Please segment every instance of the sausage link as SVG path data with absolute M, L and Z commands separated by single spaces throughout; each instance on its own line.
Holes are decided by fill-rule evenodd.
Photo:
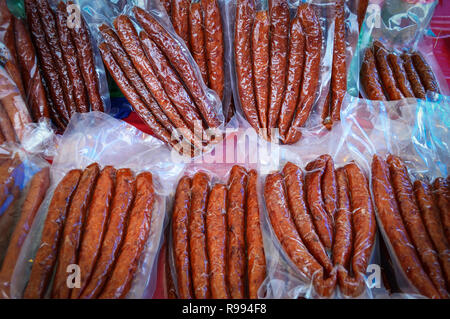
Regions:
M 159 81 L 164 84 L 164 88 L 168 96 L 177 110 L 184 120 L 190 130 L 194 131 L 196 124 L 200 132 L 196 132 L 201 139 L 202 133 L 202 121 L 200 116 L 195 109 L 195 105 L 188 93 L 167 60 L 164 55 L 154 42 L 150 39 L 145 31 L 141 31 L 140 37 L 144 51 L 148 58 L 150 63 L 153 67 Z
M 226 206 L 227 190 L 225 185 L 221 184 L 215 184 L 210 193 L 207 206 L 206 221 L 206 239 L 208 255 L 210 277 L 211 297 L 214 299 L 227 299 L 230 297 L 227 286 L 226 267 L 227 254 L 226 245 L 227 241 L 226 220 Z
M 445 235 L 444 229 L 441 222 L 437 205 L 433 202 L 433 196 L 431 188 L 428 184 L 419 180 L 416 180 L 413 186 L 416 199 L 419 207 L 424 224 L 426 227 L 429 235 L 437 251 L 442 267 L 445 277 L 448 288 L 450 284 L 450 248 L 449 243 Z
M 235 60 L 238 85 L 238 91 L 241 107 L 248 122 L 257 131 L 262 126 L 259 121 L 254 89 L 253 72 L 251 54 L 251 32 L 254 14 L 255 15 L 254 0 L 238 0 L 236 6 L 235 33 L 234 37 L 235 49 Z
M 418 74 L 425 90 L 426 91 L 430 91 L 441 94 L 438 83 L 432 70 L 430 65 L 426 61 L 418 52 L 413 52 L 411 56 L 414 67 Z
M 341 287 L 344 294 L 354 297 L 358 296 L 364 291 L 365 285 L 364 276 L 372 254 L 376 233 L 376 223 L 368 182 L 362 171 L 354 162 L 345 165 L 345 170 L 347 177 L 352 212 L 351 218 L 353 229 L 353 242 L 352 263 L 353 277 L 347 276 L 344 280 L 344 285 Z
M 63 53 L 61 48 L 56 25 L 56 19 L 54 14 L 49 5 L 48 0 L 36 0 L 37 9 L 39 13 L 42 22 L 42 26 L 45 34 L 45 37 L 50 48 L 50 53 L 52 56 L 54 62 L 53 66 L 58 72 L 60 81 L 66 104 L 65 103 L 69 116 L 72 116 L 76 111 L 76 107 L 73 95 L 73 88 L 71 80 L 68 74 L 67 67 L 63 60 Z
M 400 57 L 394 53 L 389 53 L 387 57 L 389 65 L 393 73 L 398 88 L 401 92 L 406 98 L 414 98 L 414 93 L 408 80 L 406 72 L 404 68 L 403 63 Z
M 155 201 L 155 196 L 153 184 L 152 174 L 148 172 L 143 172 L 136 177 L 136 197 L 131 210 L 126 233 L 123 244 L 113 270 L 100 296 L 101 299 L 124 298 L 128 293 L 143 251 L 149 237 L 153 210 Z
M 97 75 L 90 36 L 87 25 L 82 16 L 80 16 L 80 26 L 70 29 L 72 36 L 78 55 L 78 60 L 88 95 L 91 111 L 97 111 L 104 112 L 104 107 L 102 99 L 100 95 L 99 86 L 99 81 Z M 67 4 L 73 4 L 73 1 L 68 1 Z
M 357 15 L 359 30 L 361 30 L 362 25 L 364 21 L 365 17 L 369 2 L 369 0 L 359 0 L 358 3 L 357 11 Z
M 12 13 L 10 12 L 7 4 L 7 0 L 0 0 L 0 23 L 1 27 L 0 36 L 0 40 L 6 47 L 11 55 L 8 60 L 11 59 L 14 63 L 15 56 L 14 51 L 15 53 L 14 36 L 14 20 L 13 22 L 14 17 Z
M 209 266 L 206 245 L 206 228 L 205 223 L 206 207 L 208 198 L 209 182 L 209 176 L 203 172 L 197 172 L 192 179 L 191 204 L 191 209 L 189 215 L 189 243 L 192 278 L 194 294 L 196 299 L 207 299 L 210 297 L 209 278 L 208 270 Z
M 245 193 L 247 181 L 247 173 L 244 167 L 236 165 L 231 169 L 228 181 L 227 208 L 226 214 L 227 218 L 227 280 L 231 299 L 241 299 L 245 298 L 245 273 L 246 269 L 245 246 Z
M 27 237 L 37 212 L 44 198 L 50 183 L 50 178 L 49 167 L 45 167 L 34 175 L 30 182 L 30 186 L 20 211 L 20 218 L 15 227 L 8 245 L 8 247 L 2 266 L 0 273 L 0 279 L 9 284 L 11 283 L 12 277 L 20 252 L 25 240 Z
M 333 52 L 332 72 L 331 83 L 331 102 L 330 111 L 331 121 L 334 122 L 340 121 L 340 111 L 345 94 L 347 90 L 347 78 L 346 55 L 346 32 L 344 0 L 338 0 L 336 4 L 335 33 Z
M 317 95 L 320 71 L 322 43 L 322 32 L 320 23 L 313 9 L 309 4 L 304 3 L 299 5 L 298 12 L 302 25 L 305 36 L 306 45 L 304 69 L 303 73 L 302 86 L 297 106 L 297 113 L 289 130 L 285 142 L 287 144 L 291 144 L 297 142 L 301 137 L 300 127 L 304 125 L 310 114 Z
M 71 199 L 77 187 L 82 171 L 80 170 L 72 170 L 65 175 L 54 191 L 53 197 L 49 206 L 42 234 L 41 242 L 33 263 L 30 277 L 24 293 L 24 298 L 29 299 L 43 298 L 49 284 L 57 258 L 58 249 L 67 212 L 70 206 Z
M 217 128 L 221 123 L 216 112 L 208 100 L 205 88 L 196 77 L 194 68 L 189 62 L 178 42 L 170 36 L 166 30 L 148 13 L 139 7 L 134 7 L 133 11 L 138 22 L 163 52 L 180 76 L 187 88 L 204 119 L 210 128 Z
M 17 59 L 21 69 L 26 91 L 28 95 L 28 102 L 30 106 L 33 119 L 36 121 L 43 117 L 49 118 L 49 108 L 45 91 L 42 82 L 35 50 L 29 34 L 23 21 L 19 19 L 15 19 L 15 37 L 17 52 Z
M 261 128 L 265 129 L 267 126 L 267 118 L 269 86 L 269 33 L 270 25 L 269 16 L 267 11 L 258 11 L 255 16 L 255 20 L 252 29 L 253 74 L 254 86 L 256 98 L 256 102 Z M 267 134 L 264 131 L 263 134 Z
M 192 287 L 190 265 L 188 230 L 188 216 L 191 206 L 191 179 L 186 176 L 181 178 L 178 184 L 175 196 L 174 207 L 172 215 L 172 220 L 173 252 L 174 256 L 177 282 L 177 294 L 180 299 L 192 299 Z
M 58 113 L 58 116 L 53 117 L 61 118 L 59 126 L 65 127 L 65 126 L 69 121 L 69 114 L 67 110 L 61 82 L 57 70 L 55 70 L 53 58 L 50 48 L 46 40 L 42 24 L 36 4 L 36 2 L 32 0 L 25 0 L 25 10 L 33 41 L 36 46 L 37 52 L 39 59 L 39 64 L 43 72 L 43 75 L 49 92 L 51 97 L 53 107 L 53 111 Z
M 111 52 L 128 79 L 130 84 L 137 92 L 140 96 L 141 99 L 159 122 L 169 133 L 174 131 L 175 128 L 163 111 L 162 111 L 145 85 L 145 84 L 135 68 L 128 55 L 123 48 L 119 38 L 118 38 L 113 29 L 103 23 L 99 28 L 101 34 L 105 40 Z
M 335 238 L 332 252 L 334 265 L 338 267 L 338 279 L 341 290 L 344 294 L 345 282 L 348 275 L 348 268 L 353 245 L 352 220 L 352 215 L 349 196 L 349 190 L 346 172 L 344 167 L 341 167 L 336 170 L 336 179 L 338 194 L 338 208 L 336 213 L 335 226 Z
M 299 15 L 297 15 L 292 21 L 290 28 L 289 47 L 288 64 L 286 84 L 286 91 L 285 89 L 279 119 L 279 128 L 281 137 L 285 137 L 294 116 L 299 96 L 302 80 L 305 55 L 305 36 L 302 27 Z
M 127 220 L 131 206 L 133 202 L 136 191 L 134 176 L 131 170 L 127 168 L 117 170 L 116 176 L 116 182 L 111 203 L 110 216 L 100 252 L 91 277 L 86 287 L 81 293 L 80 298 L 97 298 L 104 286 L 112 271 L 121 248 L 126 228 Z
M 2 133 L 7 142 L 16 142 L 17 138 L 16 133 L 13 126 L 12 125 L 7 112 L 4 107 L 2 103 L 0 101 L 0 130 Z
M 335 272 L 325 280 L 323 276 L 324 272 L 322 267 L 310 253 L 302 241 L 296 229 L 290 213 L 288 203 L 286 199 L 286 192 L 282 177 L 280 173 L 274 173 L 267 176 L 264 187 L 264 195 L 270 221 L 276 235 L 281 245 L 289 257 L 296 266 L 298 270 L 312 280 L 314 287 L 319 294 L 324 297 L 328 297 L 333 294 L 337 278 Z
M 322 182 L 321 182 L 326 166 L 326 162 L 323 158 L 319 158 L 316 160 L 309 163 L 306 167 L 307 173 L 305 181 L 307 206 L 308 205 L 311 215 L 319 237 L 326 249 L 331 249 L 333 244 L 333 234 L 332 221 L 329 215 L 327 214 L 323 200 L 322 193 Z
M 378 216 L 381 223 L 398 260 L 405 274 L 421 294 L 430 298 L 440 298 L 440 296 L 427 274 L 423 269 L 419 258 L 407 232 L 399 212 L 399 209 L 395 198 L 395 194 L 390 180 L 388 167 L 385 161 L 377 155 L 374 155 L 372 162 L 372 188 L 374 196 L 374 201 L 378 212 Z
M 448 298 L 443 277 L 437 254 L 429 237 L 420 215 L 419 208 L 414 198 L 413 187 L 409 177 L 407 169 L 405 165 L 398 156 L 389 155 L 387 159 L 392 183 L 402 217 L 407 230 L 422 262 L 423 266 L 442 298 Z
M 69 210 L 67 214 L 62 235 L 63 239 L 59 247 L 58 254 L 58 260 L 51 294 L 52 298 L 66 299 L 70 297 L 71 291 L 67 284 L 67 267 L 72 264 L 78 263 L 78 250 L 80 246 L 82 230 L 87 227 L 83 227 L 90 201 L 99 172 L 99 167 L 97 162 L 88 166 L 83 173 L 78 184 L 77 189 L 74 194 L 72 200 Z M 80 275 L 84 276 L 83 271 Z
M 375 57 L 377 70 L 380 77 L 381 82 L 390 101 L 391 100 L 398 100 L 404 97 L 400 90 L 396 87 L 395 79 L 392 71 L 389 65 L 387 57 L 389 53 L 388 53 L 387 49 L 383 46 L 381 42 L 375 41 L 373 44 L 374 55 Z
M 172 103 L 152 68 L 151 64 L 145 55 L 142 45 L 136 30 L 133 25 L 129 17 L 125 15 L 121 15 L 114 20 L 115 28 L 125 50 L 130 57 L 134 65 L 140 74 L 145 83 L 157 102 L 161 107 L 164 112 L 174 125 L 193 145 L 200 148 L 201 146 L 198 140 L 193 135 Z
M 203 10 L 206 53 L 208 68 L 208 79 L 210 88 L 215 91 L 221 100 L 223 99 L 224 85 L 224 47 L 223 30 L 220 10 L 218 4 L 218 0 L 201 0 Z
M 332 222 L 334 224 L 335 213 L 337 208 L 337 199 L 336 178 L 335 173 L 334 162 L 330 155 L 326 154 L 321 156 L 320 156 L 326 163 L 325 169 L 322 178 L 321 185 L 322 195 L 326 211 Z
M 325 100 L 321 114 L 322 123 L 325 127 L 326 129 L 330 131 L 332 128 L 333 123 L 330 116 L 331 108 L 331 99 L 332 93 L 331 89 L 330 89 Z
M 446 186 L 443 178 L 441 177 L 435 179 L 433 183 L 433 195 L 436 203 L 439 208 L 441 220 L 447 239 L 450 243 L 450 201 L 446 195 L 447 191 L 446 190 Z
M 414 67 L 414 65 L 411 56 L 407 53 L 406 52 L 401 55 L 401 58 L 403 62 L 403 66 L 412 89 L 416 98 L 423 99 L 425 99 L 426 95 L 425 89 L 424 88 L 420 80 L 419 74 L 417 72 Z
M 175 31 L 185 43 L 189 49 L 189 10 L 190 0 L 171 0 L 171 20 Z
M 284 180 L 286 188 L 290 211 L 298 232 L 308 250 L 311 254 L 324 268 L 329 273 L 333 270 L 333 265 L 319 237 L 316 232 L 313 222 L 306 206 L 304 191 L 304 179 L 302 170 L 294 164 L 290 162 L 288 162 L 283 169 Z
M 208 86 L 208 70 L 206 58 L 205 36 L 203 28 L 203 22 L 202 7 L 200 2 L 193 3 L 192 2 L 190 6 L 189 19 L 190 41 L 191 47 L 191 51 L 192 55 L 200 70 L 204 83 Z
M 10 60 L 9 60 L 5 62 L 3 66 L 14 83 L 18 90 L 22 98 L 25 99 L 27 95 L 25 93 L 20 71 L 18 67 L 18 65 L 12 64 L 14 63 Z
M 268 129 L 277 128 L 280 114 L 281 105 L 286 83 L 286 75 L 288 48 L 290 16 L 288 2 L 287 0 L 269 0 L 270 24 L 271 22 L 270 31 L 271 35 L 270 44 L 270 63 L 269 67 L 270 77 L 270 92 L 268 118 Z
M 380 80 L 378 72 L 376 67 L 375 58 L 373 52 L 371 48 L 366 48 L 366 49 L 360 72 L 361 84 L 368 99 L 373 100 L 379 100 L 383 101 L 386 100 Z
M 247 267 L 248 289 L 249 299 L 258 299 L 258 291 L 262 284 L 266 275 L 266 262 L 261 228 L 260 211 L 258 197 L 257 183 L 258 177 L 256 170 L 250 170 L 248 173 L 248 178 L 246 198 L 246 231 L 247 253 Z
M 20 142 L 24 137 L 27 125 L 32 122 L 29 112 L 25 103 L 20 93 L 11 78 L 7 74 L 4 68 L 0 66 L 0 92 L 2 92 L 0 96 L 0 101 L 8 115 L 10 121 Z
M 139 116 L 147 125 L 152 131 L 156 137 L 168 145 L 173 145 L 170 133 L 158 122 L 154 116 L 141 100 L 134 88 L 129 82 L 122 70 L 115 60 L 111 52 L 106 43 L 101 43 L 99 47 L 104 63 L 106 67 L 121 91 L 133 107 Z
M 78 65 L 78 60 L 75 46 L 74 45 L 70 31 L 67 25 L 68 17 L 66 4 L 62 1 L 58 3 L 56 11 L 56 21 L 60 43 L 62 51 L 62 56 L 66 64 L 69 78 L 73 86 L 73 93 L 77 112 L 85 113 L 89 111 L 89 105 L 83 78 Z
M 74 288 L 71 292 L 71 299 L 77 299 L 83 291 L 89 282 L 99 257 L 109 218 L 112 198 L 114 194 L 114 187 L 116 170 L 110 166 L 106 166 L 101 172 L 95 185 L 95 189 L 93 193 L 88 212 L 84 224 L 84 231 L 80 243 L 77 262 L 80 268 L 80 288 Z

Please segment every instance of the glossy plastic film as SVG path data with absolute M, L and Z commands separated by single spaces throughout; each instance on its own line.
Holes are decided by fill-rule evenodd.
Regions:
M 206 128 L 222 128 L 224 120 L 221 102 L 217 95 L 205 85 L 200 72 L 185 43 L 177 36 L 163 7 L 159 2 L 133 1 L 126 3 L 110 3 L 100 6 L 94 6 L 88 1 L 78 1 L 88 14 L 88 23 L 96 31 L 95 36 L 100 44 L 102 54 L 106 65 L 119 87 L 142 119 L 143 119 L 160 139 L 174 148 L 188 146 L 186 155 L 192 156 L 207 150 L 211 132 L 202 130 Z M 104 30 L 111 24 L 115 24 L 109 31 L 110 37 L 105 37 Z M 117 48 L 117 40 L 121 47 Z M 113 37 L 116 44 L 112 45 Z
M 19 254 L 29 233 L 39 208 L 45 197 L 48 188 L 50 184 L 50 172 L 49 165 L 41 156 L 28 153 L 22 148 L 15 146 L 8 146 L 4 145 L 0 148 L 1 156 L 1 161 L 0 168 L 1 172 L 0 221 L 1 234 L 0 239 L 0 298 L 11 298 L 11 285 L 14 271 L 19 260 Z
M 52 182 L 48 193 L 31 229 L 29 238 L 25 242 L 12 280 L 11 291 L 12 298 L 21 298 L 24 294 L 33 264 L 30 260 L 33 260 L 38 248 L 48 208 L 54 194 L 55 189 L 64 176 L 68 176 L 68 171 L 81 170 L 96 162 L 100 170 L 108 166 L 116 168 L 116 179 L 120 170 L 126 168 L 130 170 L 132 179 L 136 179 L 136 195 L 133 207 L 130 212 L 133 216 L 129 222 L 136 226 L 141 225 L 146 235 L 140 238 L 147 238 L 146 242 L 141 245 L 130 246 L 128 257 L 119 255 L 117 260 L 132 261 L 129 267 L 135 268 L 134 275 L 127 267 L 126 274 L 121 272 L 121 267 L 114 268 L 112 276 L 117 275 L 116 285 L 122 282 L 127 286 L 112 287 L 107 282 L 104 289 L 104 293 L 97 296 L 103 298 L 141 298 L 145 293 L 152 295 L 156 279 L 153 271 L 160 248 L 162 232 L 164 228 L 166 199 L 171 193 L 175 183 L 183 169 L 183 164 L 172 164 L 166 160 L 171 154 L 160 141 L 139 131 L 135 128 L 125 123 L 100 112 L 92 112 L 84 114 L 76 114 L 62 138 L 57 154 L 54 159 L 51 171 Z M 127 232 L 123 236 L 123 245 L 129 245 L 132 237 L 139 234 Z M 49 288 L 44 293 L 42 297 L 54 296 L 52 290 L 54 279 L 47 283 Z M 148 172 L 152 174 L 152 187 L 149 179 Z M 94 187 L 94 199 L 96 191 L 103 191 Z M 116 223 L 120 223 L 120 216 L 116 218 Z M 96 224 L 101 221 L 97 220 L 91 221 Z M 133 254 L 133 259 L 127 259 Z M 89 217 L 85 223 L 89 223 Z
M 444 283 L 448 275 L 448 266 L 445 261 L 448 257 L 443 249 L 445 245 L 445 219 L 439 218 L 439 202 L 432 198 L 437 191 L 433 187 L 448 176 L 448 133 L 447 127 L 448 97 L 429 93 L 426 100 L 412 99 L 405 100 L 401 106 L 402 117 L 393 117 L 389 111 L 399 102 L 377 102 L 352 98 L 346 111 L 355 114 L 347 118 L 350 133 L 346 142 L 350 151 L 349 155 L 363 159 L 371 164 L 371 187 L 379 229 L 388 248 L 389 256 L 392 261 L 394 276 L 391 280 L 397 288 L 393 292 L 393 296 L 423 298 L 444 298 L 449 296 Z M 424 206 L 425 201 L 429 206 Z
M 266 1 L 228 1 L 226 11 L 229 22 L 226 26 L 229 30 L 230 42 L 234 41 L 235 46 L 232 83 L 236 106 L 238 111 L 235 120 L 240 126 L 257 128 L 280 128 L 280 136 L 272 136 L 270 131 L 261 130 L 260 135 L 266 139 L 279 140 L 287 144 L 292 144 L 299 141 L 304 131 L 312 131 L 325 134 L 325 126 L 331 129 L 332 123 L 339 121 L 339 111 L 345 90 L 341 89 L 338 97 L 332 99 L 335 111 L 331 114 L 329 95 L 332 73 L 337 73 L 334 82 L 346 83 L 338 75 L 351 64 L 342 55 L 350 56 L 356 47 L 357 37 L 356 8 L 346 2 L 343 7 L 343 21 L 340 25 L 339 41 L 335 39 L 335 4 L 327 1 L 312 2 L 272 1 L 272 9 Z M 269 52 L 262 51 L 250 42 L 269 37 Z M 259 29 L 260 21 L 267 13 L 269 17 L 269 34 L 257 34 L 267 29 Z M 335 40 L 339 45 L 340 54 L 334 53 L 333 49 Z M 341 68 L 340 73 L 332 70 L 333 61 Z M 270 85 L 261 87 L 266 76 Z M 304 9 L 298 10 L 299 17 L 295 17 L 299 6 Z M 296 34 L 292 40 L 290 33 Z M 238 24 L 237 33 L 233 32 Z M 305 41 L 300 40 L 302 33 Z M 252 29 L 252 20 L 256 25 Z M 336 121 L 329 121 L 332 116 Z M 247 52 L 253 52 L 253 57 Z M 262 118 L 265 123 L 260 124 Z M 237 12 L 240 18 L 236 19 Z
M 173 208 L 169 245 L 169 259 L 171 272 L 173 276 L 178 298 L 187 299 L 220 298 L 257 298 L 266 274 L 266 258 L 264 252 L 261 224 L 260 201 L 257 171 L 236 165 L 225 168 L 220 172 L 212 172 L 207 169 L 189 165 L 184 176 L 179 182 Z

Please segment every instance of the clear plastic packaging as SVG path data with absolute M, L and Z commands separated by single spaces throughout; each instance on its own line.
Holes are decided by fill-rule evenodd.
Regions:
M 111 109 L 111 105 L 107 80 L 105 69 L 102 60 L 98 47 L 98 43 L 95 36 L 94 37 L 95 30 L 92 30 L 89 24 L 86 20 L 86 13 L 74 6 L 77 1 L 64 0 L 66 4 L 68 19 L 68 27 L 71 28 L 71 22 L 77 33 L 80 32 L 77 24 L 84 25 L 83 27 L 88 29 L 89 43 L 95 69 L 94 70 L 97 81 L 98 88 L 97 89 L 103 104 L 103 110 L 105 113 L 109 113 Z M 62 0 L 49 0 L 50 4 L 54 10 L 58 7 L 58 5 Z M 81 73 L 84 66 L 80 63 Z M 91 110 L 93 110 L 92 101 L 91 103 Z M 86 83 L 86 86 L 91 84 Z M 78 53 L 79 56 L 82 53 Z M 88 80 L 84 79 L 85 82 Z M 90 96 L 89 89 L 88 91 Z
M 302 134 L 308 131 L 312 131 L 325 133 L 326 129 L 322 124 L 322 113 L 329 93 L 333 56 L 335 3 L 327 1 L 304 1 L 309 3 L 315 12 L 320 24 L 322 36 L 318 82 L 317 87 L 312 94 L 313 101 L 306 121 L 299 129 Z M 352 56 L 355 49 L 358 35 L 356 9 L 346 2 L 345 6 L 345 17 L 346 33 L 345 37 L 346 45 L 346 57 Z M 239 92 L 237 76 L 236 57 L 234 51 L 232 68 L 233 68 L 231 80 L 237 113 L 234 120 L 237 126 L 248 128 L 250 125 L 241 104 Z M 236 8 L 236 1 L 227 1 L 225 9 L 228 23 L 225 27 L 227 28 L 228 42 L 234 43 L 234 35 Z M 297 8 L 303 1 L 286 1 L 288 2 L 291 20 L 295 17 Z M 268 5 L 265 1 L 255 1 L 256 12 L 267 9 Z M 281 108 L 281 104 L 284 96 L 284 89 L 278 100 Z M 347 69 L 351 63 L 347 57 Z M 269 97 L 267 99 L 268 105 L 270 104 Z M 273 126 L 279 127 L 276 122 Z M 248 85 L 254 85 L 250 81 Z M 268 112 L 268 117 L 272 116 Z M 286 73 L 288 68 L 286 64 Z
M 59 145 L 51 170 L 51 183 L 49 191 L 38 213 L 19 257 L 19 262 L 14 272 L 11 288 L 12 298 L 21 298 L 29 278 L 33 259 L 38 248 L 47 210 L 55 188 L 68 171 L 76 168 L 82 169 L 94 162 L 98 163 L 100 167 L 110 165 L 116 168 L 130 168 L 136 176 L 141 172 L 151 172 L 153 176 L 153 181 L 156 197 L 151 221 L 150 232 L 146 245 L 142 254 L 134 277 L 127 298 L 141 298 L 144 294 L 152 296 L 156 282 L 154 269 L 162 240 L 165 219 L 166 203 L 167 197 L 171 195 L 174 185 L 183 169 L 184 164 L 175 164 L 169 161 L 170 151 L 166 149 L 160 141 L 139 131 L 135 128 L 122 121 L 113 118 L 101 112 L 89 112 L 91 113 L 76 114 L 70 123 Z M 47 297 L 51 291 L 47 291 Z
M 329 154 L 334 162 L 335 171 L 352 162 L 359 167 L 367 182 L 370 176 L 370 161 L 356 156 L 351 156 L 349 145 L 345 142 L 347 137 L 350 133 L 349 128 L 341 122 L 335 126 L 330 134 L 320 136 L 316 135 L 305 135 L 301 148 L 294 145 L 280 147 L 278 162 L 271 160 L 264 168 L 258 167 L 264 172 L 261 177 L 261 189 L 268 180 L 266 173 L 281 172 L 286 163 L 291 162 L 303 171 L 303 183 L 312 183 L 312 176 L 310 182 L 304 180 L 307 174 L 312 175 L 318 170 L 310 167 L 305 171 L 305 165 L 325 154 Z M 276 235 L 267 207 L 269 198 L 265 198 L 264 206 L 264 242 L 267 260 L 267 277 L 263 286 L 266 294 L 259 297 L 272 298 L 320 298 L 323 293 L 316 290 L 317 286 L 313 285 L 311 275 L 315 276 L 320 273 L 310 273 L 305 269 L 300 271 L 283 247 Z M 380 257 L 378 239 L 375 232 L 372 245 L 368 246 L 358 246 L 360 250 L 368 249 L 366 269 L 363 275 L 364 282 L 363 289 L 356 298 L 379 298 L 387 295 L 381 276 L 380 267 Z M 339 268 L 334 265 L 332 252 L 327 249 L 327 254 L 333 264 L 333 269 L 325 278 L 322 288 L 332 281 L 333 273 Z M 350 298 L 341 292 L 338 279 L 329 298 Z M 306 196 L 308 190 L 304 185 L 305 206 L 316 209 L 318 205 L 324 205 L 317 202 L 311 202 Z M 307 248 L 308 252 L 319 262 L 316 256 L 309 247 L 302 234 L 295 231 Z M 346 94 L 343 105 L 347 105 L 349 98 Z M 288 183 L 286 177 L 281 176 L 282 180 Z M 291 218 L 292 227 L 296 227 L 293 220 Z M 352 253 L 349 260 L 351 265 L 353 254 Z M 306 269 L 309 264 L 302 264 Z M 356 211 L 350 211 L 352 216 Z M 286 237 L 283 241 L 290 241 Z M 288 201 L 287 192 L 285 200 Z M 290 208 L 291 214 L 293 214 L 292 208 Z M 323 187 L 323 176 L 321 184 Z
M 184 41 L 187 45 L 192 55 L 199 66 L 204 80 L 211 89 L 217 88 L 216 92 L 219 91 L 222 98 L 223 112 L 227 120 L 230 118 L 232 112 L 230 104 L 232 96 L 230 81 L 230 66 L 232 50 L 231 44 L 225 41 L 227 38 L 225 33 L 227 21 L 224 14 L 225 1 L 221 0 L 200 1 L 198 0 L 176 2 L 175 8 L 172 11 L 170 1 L 161 1 L 164 6 L 169 5 L 166 11 L 177 34 L 181 34 Z M 208 82 L 214 81 L 214 84 Z M 168 8 L 171 12 L 167 12 Z
M 0 37 L 2 73 L 7 73 L 13 81 L 8 81 L 2 75 L 2 100 L 18 136 L 19 142 L 23 142 L 25 126 L 30 125 L 29 131 L 34 130 L 36 126 L 42 127 L 47 126 L 47 130 L 62 132 L 67 124 L 70 115 L 74 112 L 89 112 L 89 102 L 96 103 L 96 107 L 108 111 L 110 107 L 108 87 L 102 61 L 95 46 L 90 43 L 85 46 L 81 44 L 83 51 L 79 54 L 84 56 L 87 62 L 88 56 L 92 56 L 94 67 L 90 64 L 86 66 L 77 54 L 75 42 L 71 35 L 69 26 L 69 12 L 64 12 L 65 6 L 64 2 L 54 0 L 35 2 L 33 6 L 38 5 L 50 10 L 53 16 L 48 16 L 42 20 L 49 21 L 46 26 L 53 35 L 50 42 L 45 41 L 44 31 L 39 19 L 35 19 L 31 22 L 14 16 L 10 13 L 5 0 L 1 2 L 2 10 L 0 20 L 4 31 Z M 51 56 L 50 43 L 61 47 L 55 50 L 55 55 L 61 54 L 58 64 L 53 64 Z M 60 84 L 57 71 L 64 73 L 64 86 Z M 26 11 L 25 17 L 31 19 L 30 11 L 36 10 L 33 14 L 38 15 L 37 8 Z M 63 97 L 63 91 L 72 102 L 62 103 Z M 19 10 L 15 13 L 24 15 L 23 3 Z M 14 83 L 15 89 L 10 89 L 7 83 Z M 17 111 L 13 112 L 12 104 L 16 105 Z M 36 40 L 40 31 L 40 41 Z M 57 110 L 61 105 L 65 108 Z M 8 141 L 12 140 L 8 135 Z
M 262 214 L 257 172 L 251 169 L 257 165 L 247 163 L 239 166 L 228 164 L 220 165 L 215 169 L 202 165 L 188 165 L 183 177 L 179 182 L 175 199 L 170 211 L 172 212 L 168 240 L 168 259 L 164 262 L 169 263 L 169 270 L 172 275 L 174 287 L 178 298 L 258 298 L 258 294 L 264 294 L 261 290 L 266 271 L 266 262 L 262 234 Z M 183 199 L 186 195 L 190 197 L 189 210 L 184 209 Z M 185 247 L 186 241 L 191 244 Z M 182 285 L 178 280 L 182 279 Z
M 381 4 L 373 3 L 369 4 L 365 18 L 359 37 L 358 46 L 352 60 L 350 69 L 348 75 L 348 91 L 351 95 L 367 97 L 367 93 L 361 88 L 360 77 L 360 72 L 366 48 L 370 47 L 374 41 L 379 41 L 383 43 L 387 49 L 398 55 L 405 51 L 418 52 L 430 66 L 438 83 L 441 94 L 448 95 L 449 93 L 447 83 L 433 53 L 433 37 L 428 36 L 428 29 L 437 1 L 420 1 L 416 2 L 400 1 L 386 1 Z
M 10 290 L 12 277 L 15 266 L 18 261 L 18 257 L 25 240 L 28 236 L 32 224 L 36 216 L 36 214 L 44 198 L 50 182 L 49 164 L 41 156 L 28 153 L 25 150 L 14 145 L 4 145 L 0 147 L 0 177 L 1 175 L 0 215 L 0 298 L 10 298 L 11 294 Z
M 154 133 L 168 144 L 174 147 L 180 132 L 191 143 L 197 144 L 192 132 L 201 137 L 203 133 L 203 140 L 207 140 L 208 135 L 214 135 L 214 128 L 222 129 L 224 121 L 221 102 L 216 93 L 206 87 L 199 70 L 187 47 L 175 33 L 162 4 L 157 1 L 133 1 L 103 4 L 98 5 L 89 1 L 80 0 L 76 2 L 86 14 L 87 22 L 92 30 L 96 30 L 95 36 L 97 43 L 105 42 L 99 29 L 103 25 L 110 27 L 115 18 L 120 16 L 125 24 L 125 16 L 129 17 L 132 25 L 143 38 L 149 38 L 145 42 L 157 44 L 155 50 L 163 52 L 172 67 L 165 68 L 163 63 L 154 64 L 157 68 L 148 63 L 133 61 L 134 57 L 128 54 L 129 57 L 119 61 L 115 55 L 119 68 L 125 73 L 120 80 L 121 84 L 127 92 L 127 97 L 139 115 L 152 129 Z M 206 136 L 201 127 L 189 127 L 194 122 L 196 113 L 205 120 L 206 127 L 211 129 Z M 135 48 L 144 60 L 149 51 L 149 45 L 143 45 L 141 51 L 139 47 Z M 131 68 L 134 74 L 132 81 L 129 73 L 124 66 L 124 60 L 129 60 L 128 64 L 140 66 Z M 157 120 L 163 124 L 158 127 L 151 124 Z M 149 90 L 155 98 L 147 98 Z M 124 49 L 131 50 L 129 46 L 125 46 L 121 43 Z M 138 19 L 146 25 L 139 25 Z M 109 48 L 111 41 L 106 41 Z M 152 53 L 151 58 L 157 58 Z M 174 76 L 178 72 L 179 78 Z M 202 149 L 198 144 L 196 148 Z M 158 86 L 162 89 L 157 91 Z M 141 32 L 146 29 L 146 33 Z M 153 121 L 148 120 L 153 117 Z

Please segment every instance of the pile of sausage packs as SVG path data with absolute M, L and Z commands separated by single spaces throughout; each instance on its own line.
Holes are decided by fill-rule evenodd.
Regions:
M 450 91 L 433 54 L 433 36 L 428 28 L 438 1 L 282 0 L 126 0 L 120 1 L 60 0 L 0 1 L 0 298 L 116 299 L 157 297 L 186 299 L 419 298 L 448 299 L 450 295 Z M 115 118 L 108 89 L 118 87 L 137 118 L 125 121 Z

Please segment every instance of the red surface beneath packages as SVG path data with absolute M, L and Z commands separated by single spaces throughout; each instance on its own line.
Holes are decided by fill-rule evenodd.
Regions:
M 435 41 L 434 50 L 434 54 L 439 64 L 449 86 L 450 88 L 450 5 L 450 1 L 446 0 L 441 0 L 436 8 L 436 9 L 431 22 L 431 28 L 437 37 Z M 148 291 L 144 298 L 150 298 L 159 299 L 166 298 L 165 285 L 165 269 L 164 265 L 166 249 L 164 244 L 161 251 L 158 262 L 157 279 L 156 288 L 152 296 Z M 146 133 L 151 134 L 151 130 L 146 126 L 134 112 L 132 112 L 129 117 L 125 119 L 125 121 Z

